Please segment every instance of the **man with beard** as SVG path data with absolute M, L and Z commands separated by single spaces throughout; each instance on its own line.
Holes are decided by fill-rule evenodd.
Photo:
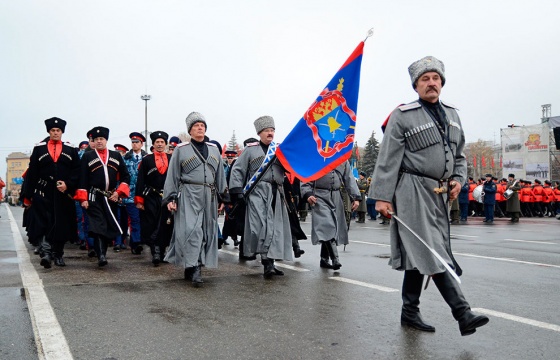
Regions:
M 53 117 L 44 121 L 50 138 L 34 147 L 30 160 L 29 168 L 26 175 L 24 190 L 24 205 L 34 207 L 33 216 L 32 237 L 37 236 L 41 238 L 41 251 L 42 255 L 40 264 L 45 268 L 50 268 L 53 259 L 56 266 L 66 266 L 63 258 L 64 250 L 64 245 L 66 241 L 76 236 L 77 230 L 75 208 L 72 197 L 77 185 L 80 160 L 76 148 L 64 144 L 61 140 L 62 135 L 65 131 L 66 121 L 59 118 Z
M 275 275 L 285 275 L 282 271 L 274 267 L 274 260 L 287 260 L 292 261 L 291 232 L 283 186 L 285 171 L 275 156 L 277 144 L 273 142 L 275 130 L 274 118 L 268 116 L 263 116 L 254 121 L 254 125 L 260 141 L 247 145 L 231 170 L 230 193 L 232 200 L 246 202 L 245 225 L 243 241 L 245 257 L 259 253 L 264 267 L 264 277 L 268 279 Z M 246 200 L 244 194 L 252 185 L 252 189 Z M 257 182 L 253 182 L 258 173 L 262 174 Z
M 109 128 L 97 126 L 91 130 L 91 136 L 94 141 L 95 148 L 91 151 L 84 153 L 81 162 L 80 187 L 76 192 L 76 199 L 80 201 L 82 207 L 86 209 L 89 221 L 88 235 L 94 239 L 94 249 L 97 255 L 99 268 L 107 265 L 106 253 L 109 245 L 115 237 L 123 234 L 117 219 L 117 203 L 120 198 L 128 197 L 130 178 L 122 157 L 117 151 L 107 149 L 107 142 L 109 135 Z
M 169 163 L 171 156 L 164 151 L 167 144 L 168 134 L 162 131 L 154 131 L 150 135 L 154 149 L 153 153 L 145 156 L 140 164 L 136 186 L 136 192 L 135 199 L 136 207 L 140 210 L 141 230 L 142 243 L 149 244 L 151 250 L 152 262 L 156 267 L 161 261 L 162 255 L 170 239 L 161 244 L 156 241 L 158 229 L 161 225 L 161 232 L 166 225 L 161 223 L 162 220 L 166 222 L 170 218 L 170 214 L 168 210 L 163 211 L 162 204 L 163 190 L 168 170 Z
M 202 286 L 201 267 L 215 268 L 218 264 L 218 210 L 219 200 L 218 195 L 225 195 L 227 190 L 221 154 L 217 147 L 212 143 L 204 141 L 207 125 L 206 121 L 203 115 L 197 112 L 191 112 L 186 119 L 186 126 L 192 141 L 184 142 L 176 147 L 170 161 L 168 172 L 164 188 L 164 203 L 169 211 L 174 213 L 174 229 L 170 245 L 164 260 L 183 267 L 185 280 L 192 282 L 193 286 L 198 287 Z
M 457 197 L 466 178 L 467 166 L 463 150 L 465 141 L 461 121 L 455 108 L 439 100 L 440 92 L 445 83 L 444 63 L 434 57 L 428 56 L 413 63 L 409 68 L 412 86 L 419 96 L 418 100 L 395 109 L 388 119 L 372 180 L 376 185 L 370 192 L 370 196 L 376 199 L 376 210 L 389 217 L 393 212 L 422 238 L 430 248 L 436 251 L 450 268 L 459 275 L 463 272 L 455 260 L 451 250 L 448 204 Z M 390 226 L 391 258 L 389 263 L 396 270 L 404 271 L 402 298 L 401 324 L 421 331 L 434 332 L 435 328 L 425 323 L 420 315 L 419 305 L 424 275 L 431 276 L 440 293 L 449 306 L 463 336 L 473 334 L 477 328 L 488 323 L 489 319 L 485 316 L 474 314 L 465 298 L 459 285 L 450 272 L 411 231 L 392 218 Z M 435 192 L 443 187 L 450 190 Z

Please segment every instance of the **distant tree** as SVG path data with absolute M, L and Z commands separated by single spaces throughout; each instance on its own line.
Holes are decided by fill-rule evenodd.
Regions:
M 375 131 L 372 131 L 371 137 L 368 140 L 365 146 L 362 156 L 360 160 L 360 166 L 359 170 L 365 172 L 370 177 L 373 173 L 378 156 L 379 150 L 379 143 L 375 136 Z
M 239 151 L 240 147 L 237 141 L 235 133 L 235 130 L 234 130 L 231 138 L 227 145 L 227 150 Z

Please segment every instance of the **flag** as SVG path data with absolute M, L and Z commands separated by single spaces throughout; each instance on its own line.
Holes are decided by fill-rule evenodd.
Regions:
M 477 160 L 475 155 L 473 155 L 473 166 L 475 169 L 477 165 L 477 161 L 475 160 Z
M 492 156 L 491 161 L 491 168 L 494 168 L 495 164 L 494 163 L 494 159 Z
M 276 151 L 276 155 L 285 169 L 293 174 L 304 182 L 312 181 L 326 174 L 348 159 L 351 155 L 354 141 L 361 66 L 364 42 L 361 42 L 323 90 L 289 134 Z
M 483 168 L 486 167 L 486 163 L 485 158 L 484 156 L 481 156 L 481 164 Z
M 356 159 L 358 160 L 360 159 L 359 148 L 357 144 L 357 141 L 355 144 L 356 149 L 355 153 L 356 155 Z
M 499 167 L 502 168 L 503 168 L 503 159 L 500 155 L 500 163 Z

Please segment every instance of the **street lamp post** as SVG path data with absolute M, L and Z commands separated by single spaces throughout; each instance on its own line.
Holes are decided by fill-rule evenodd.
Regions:
M 148 132 L 147 113 L 147 103 L 151 98 L 151 96 L 149 95 L 143 95 L 142 94 L 141 99 L 145 101 L 145 138 L 148 139 Z M 146 154 L 148 151 L 148 141 L 146 141 L 145 144 L 145 148 Z

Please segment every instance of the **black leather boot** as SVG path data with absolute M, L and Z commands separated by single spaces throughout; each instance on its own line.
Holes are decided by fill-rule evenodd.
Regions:
M 272 261 L 269 259 L 265 259 L 261 260 L 261 262 L 264 267 L 264 274 L 263 272 L 264 278 L 268 279 L 272 278 L 275 274 L 274 267 Z
M 155 265 L 153 266 L 158 266 L 161 261 L 161 254 L 160 247 L 156 245 L 153 246 L 152 259 L 152 263 Z
M 98 266 L 101 267 L 105 266 L 109 262 L 107 262 L 105 254 L 103 252 L 103 247 L 102 240 L 98 237 L 97 236 L 94 240 L 94 248 L 98 258 Z
M 340 262 L 339 261 L 338 253 L 335 240 L 332 240 L 327 243 L 327 248 L 329 252 L 330 257 L 332 261 L 332 269 L 335 270 L 339 270 L 342 266 Z
M 423 282 L 424 275 L 420 274 L 418 270 L 406 270 L 403 281 L 402 292 L 402 296 L 403 304 L 401 314 L 401 326 L 408 326 L 421 331 L 430 332 L 435 332 L 435 328 L 432 326 L 425 323 L 422 318 L 419 310 L 420 298 Z
M 276 275 L 283 276 L 284 274 L 285 273 L 281 270 L 280 270 L 274 266 L 274 261 L 272 258 L 271 260 L 274 271 L 275 276 Z
M 195 267 L 192 276 L 192 283 L 194 287 L 202 287 L 203 285 L 203 281 L 201 275 L 201 267 L 200 265 Z
M 42 252 L 41 258 L 40 265 L 47 269 L 51 268 L 52 258 L 52 249 L 50 243 L 43 237 L 41 241 L 41 254 Z
M 184 276 L 185 280 L 190 281 L 194 280 L 193 279 L 193 274 L 195 270 L 195 267 L 188 267 L 190 268 L 185 268 L 184 272 Z
M 301 249 L 297 240 L 296 239 L 294 243 L 294 241 L 292 242 L 292 246 L 294 254 L 294 257 L 297 258 L 301 257 L 305 252 L 305 251 Z
M 66 266 L 65 262 L 62 255 L 55 255 L 54 260 L 54 264 L 57 266 L 62 267 Z
M 320 267 L 323 268 L 332 269 L 332 265 L 330 264 L 328 246 L 324 241 L 320 241 L 321 246 L 320 257 L 321 257 L 320 262 Z
M 462 336 L 470 335 L 476 332 L 476 328 L 486 324 L 490 321 L 485 315 L 477 315 L 473 313 L 460 288 L 459 285 L 449 272 L 445 271 L 444 273 L 437 274 L 433 276 L 433 280 L 444 299 L 450 307 L 454 318 L 459 322 L 460 331 Z

